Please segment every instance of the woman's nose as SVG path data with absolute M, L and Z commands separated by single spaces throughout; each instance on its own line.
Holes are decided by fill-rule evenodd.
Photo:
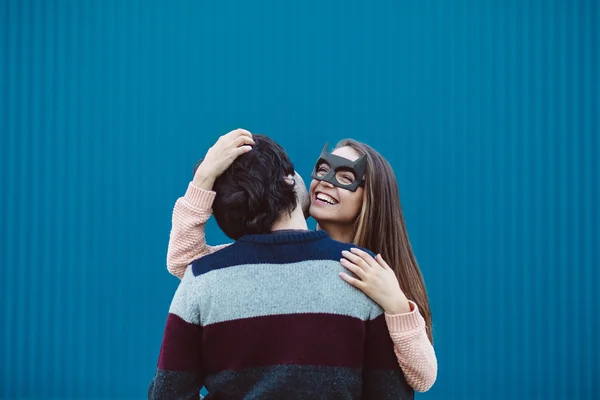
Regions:
M 330 188 L 330 189 L 334 187 L 332 184 L 326 181 L 320 181 L 321 185 L 325 186 L 326 188 Z

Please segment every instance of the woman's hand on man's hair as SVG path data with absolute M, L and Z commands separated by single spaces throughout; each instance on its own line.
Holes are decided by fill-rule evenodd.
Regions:
M 243 129 L 236 129 L 220 137 L 217 141 L 207 152 L 202 162 L 195 172 L 193 180 L 193 185 L 205 190 L 212 190 L 215 180 L 241 155 L 246 153 L 251 150 L 255 143 L 250 132 Z

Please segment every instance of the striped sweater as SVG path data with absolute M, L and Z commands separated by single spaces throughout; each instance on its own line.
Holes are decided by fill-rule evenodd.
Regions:
M 187 267 L 195 260 L 229 246 L 225 245 L 211 246 L 207 245 L 204 230 L 206 223 L 212 214 L 211 208 L 216 194 L 214 191 L 207 191 L 199 188 L 190 183 L 184 196 L 178 199 L 174 206 L 172 218 L 172 227 L 168 248 L 167 265 L 169 272 L 181 279 Z M 414 302 L 409 301 L 412 309 L 411 313 L 392 315 L 385 314 L 389 334 L 394 344 L 394 350 L 399 364 L 403 371 L 407 381 L 416 391 L 424 392 L 430 389 L 436 381 L 437 375 L 437 360 L 433 346 L 428 340 L 425 322 Z
M 247 235 L 225 249 L 197 260 L 186 271 L 170 307 L 156 374 L 149 388 L 149 399 L 187 399 L 197 396 L 203 384 L 209 392 L 207 399 L 295 399 L 318 398 L 353 399 L 412 399 L 415 393 L 406 382 L 396 359 L 383 312 L 380 307 L 361 292 L 342 281 L 338 275 L 343 269 L 339 262 L 339 254 L 350 245 L 334 241 L 323 231 L 300 231 L 265 235 Z

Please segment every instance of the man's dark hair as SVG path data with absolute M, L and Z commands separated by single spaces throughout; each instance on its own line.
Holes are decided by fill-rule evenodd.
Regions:
M 233 163 L 215 182 L 213 189 L 216 193 L 213 209 L 213 213 L 218 225 L 227 236 L 235 240 L 247 234 L 263 234 L 271 232 L 274 223 L 285 213 L 291 214 L 297 204 L 297 198 L 294 185 L 285 178 L 295 173 L 293 164 L 283 148 L 270 138 L 264 135 L 255 135 L 253 137 L 255 144 L 252 150 L 236 159 Z

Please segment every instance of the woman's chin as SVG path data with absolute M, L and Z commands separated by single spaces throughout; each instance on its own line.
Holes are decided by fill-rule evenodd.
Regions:
M 322 205 L 312 203 L 309 210 L 310 216 L 317 220 L 320 220 L 325 221 L 330 219 L 331 215 L 331 214 L 327 212 Z

